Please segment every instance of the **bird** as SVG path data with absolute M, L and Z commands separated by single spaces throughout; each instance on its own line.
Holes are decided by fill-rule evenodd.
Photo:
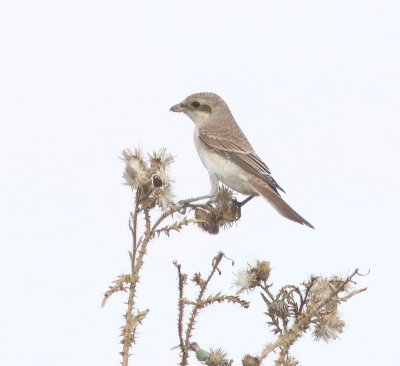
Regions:
M 181 102 L 171 107 L 169 111 L 185 113 L 195 124 L 193 135 L 194 141 L 198 154 L 210 177 L 211 185 L 211 195 L 216 195 L 220 182 L 235 191 L 248 196 L 261 196 L 275 208 L 285 218 L 314 229 L 314 226 L 288 205 L 281 196 L 280 192 L 286 193 L 272 176 L 269 168 L 257 154 L 234 118 L 226 102 L 216 94 L 208 92 L 203 92 L 190 95 Z

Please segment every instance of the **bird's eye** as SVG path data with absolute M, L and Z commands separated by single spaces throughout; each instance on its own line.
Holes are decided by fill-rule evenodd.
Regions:
M 200 107 L 200 103 L 197 101 L 192 102 L 192 107 L 196 109 Z

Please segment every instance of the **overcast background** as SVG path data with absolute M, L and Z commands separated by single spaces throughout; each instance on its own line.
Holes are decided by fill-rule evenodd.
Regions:
M 171 261 L 178 259 L 186 273 L 207 272 L 212 258 L 220 249 L 236 262 L 233 268 L 227 261 L 212 290 L 230 292 L 235 273 L 257 259 L 268 259 L 273 267 L 273 284 L 301 283 L 309 274 L 348 274 L 356 268 L 371 274 L 359 282 L 370 289 L 342 306 L 341 313 L 347 325 L 339 341 L 315 343 L 307 336 L 294 347 L 294 354 L 303 365 L 394 365 L 400 362 L 398 347 L 398 266 L 400 183 L 399 164 L 400 6 L 397 1 L 102 1 L 4 1 L 0 1 L 0 246 L 0 364 L 10 366 L 116 365 L 120 362 L 119 328 L 122 324 L 125 297 L 116 294 L 104 309 L 99 309 L 103 293 L 118 274 L 128 272 L 130 239 L 127 223 L 133 197 L 129 188 L 121 184 L 123 164 L 118 158 L 123 148 L 140 146 L 149 152 L 165 147 L 177 158 L 171 173 L 176 181 L 174 189 L 177 199 L 209 192 L 208 176 L 195 151 L 192 139 L 193 124 L 186 116 L 167 112 L 171 106 L 194 92 L 211 91 L 223 96 L 257 152 L 271 169 L 276 180 L 287 191 L 286 200 L 318 229 L 314 231 L 284 219 L 259 198 L 246 205 L 238 225 L 213 237 L 193 227 L 151 243 L 139 289 L 138 309 L 152 309 L 140 330 L 132 365 L 173 365 L 178 363 L 178 351 L 169 350 L 178 343 L 176 327 L 177 275 Z M 204 348 L 223 347 L 238 364 L 245 353 L 256 354 L 273 335 L 267 331 L 261 298 L 255 293 L 243 296 L 253 302 L 248 312 L 226 303 L 202 312 L 193 338 Z M 200 364 L 192 357 L 192 365 Z

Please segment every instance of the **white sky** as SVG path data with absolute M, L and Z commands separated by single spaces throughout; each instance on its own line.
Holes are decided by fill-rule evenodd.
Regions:
M 118 327 L 122 325 L 123 296 L 114 296 L 104 310 L 99 308 L 103 293 L 116 276 L 127 271 L 130 240 L 127 222 L 132 200 L 131 190 L 121 184 L 122 164 L 118 157 L 122 148 L 140 146 L 150 152 L 164 146 L 177 158 L 172 170 L 178 199 L 209 192 L 208 176 L 196 154 L 192 139 L 192 122 L 184 116 L 167 112 L 171 106 L 193 92 L 211 91 L 223 96 L 256 150 L 271 169 L 276 180 L 287 191 L 286 200 L 317 227 L 316 232 L 281 218 L 260 198 L 246 205 L 239 225 L 214 237 L 193 229 L 152 242 L 139 289 L 139 309 L 152 309 L 141 330 L 132 365 L 175 365 L 179 355 L 169 348 L 177 344 L 176 273 L 171 261 L 178 259 L 185 272 L 207 271 L 211 259 L 220 249 L 237 262 L 233 269 L 227 262 L 213 289 L 229 292 L 234 273 L 258 258 L 272 262 L 274 284 L 299 283 L 310 274 L 347 274 L 357 267 L 372 274 L 359 281 L 370 290 L 341 307 L 347 326 L 340 340 L 327 345 L 306 338 L 297 345 L 294 353 L 303 365 L 399 365 L 397 304 L 398 228 L 400 197 L 399 155 L 400 5 L 395 1 L 176 1 L 0 1 L 0 185 L 0 287 L 0 364 L 42 366 L 117 365 L 119 361 Z M 233 305 L 219 305 L 201 314 L 194 338 L 203 347 L 223 347 L 238 364 L 245 353 L 257 353 L 272 336 L 267 330 L 260 297 L 255 293 L 245 297 L 252 301 L 252 309 L 246 312 Z

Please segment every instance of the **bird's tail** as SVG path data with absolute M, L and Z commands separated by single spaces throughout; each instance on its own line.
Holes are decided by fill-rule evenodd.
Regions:
M 302 225 L 305 225 L 313 229 L 315 229 L 313 225 L 311 224 L 295 211 L 276 193 L 270 189 L 268 185 L 260 179 L 256 178 L 251 183 L 252 187 L 273 206 L 280 214 L 288 219 L 298 223 Z

